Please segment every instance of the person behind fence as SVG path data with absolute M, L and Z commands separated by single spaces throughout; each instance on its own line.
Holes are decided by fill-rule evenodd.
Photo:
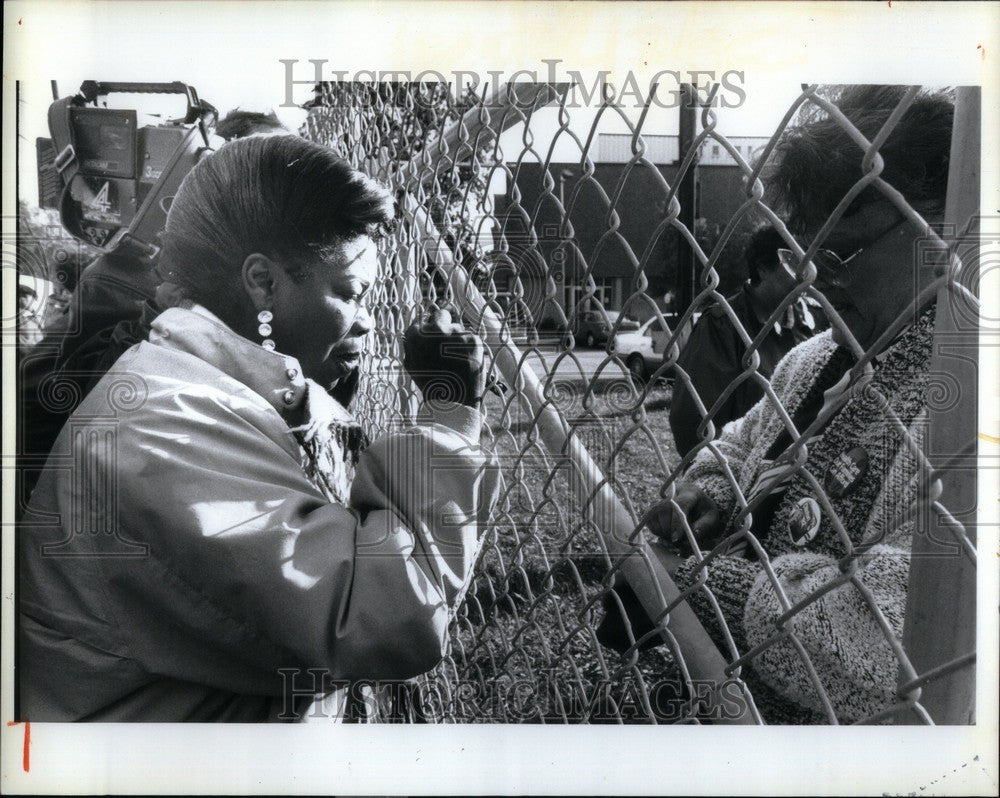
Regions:
M 704 418 L 695 399 L 695 392 L 708 412 L 731 383 L 745 371 L 743 363 L 747 350 L 742 337 L 721 304 L 715 304 L 699 317 L 676 364 L 691 380 L 694 394 L 681 379 L 675 379 L 669 418 L 676 449 L 682 458 L 702 440 L 696 431 Z M 754 231 L 746 250 L 745 257 L 749 279 L 740 291 L 725 300 L 751 341 L 759 334 L 765 323 L 794 285 L 794 277 L 779 264 L 777 250 L 786 244 L 774 228 L 768 225 Z M 800 295 L 772 326 L 756 350 L 759 356 L 758 372 L 767 379 L 782 356 L 824 326 L 825 318 L 813 301 Z M 710 418 L 718 432 L 730 421 L 743 416 L 763 395 L 763 388 L 755 380 L 745 379 Z
M 841 723 L 868 719 L 892 706 L 900 667 L 888 638 L 902 636 L 906 604 L 910 545 L 922 515 L 910 512 L 923 487 L 910 441 L 919 450 L 924 422 L 935 316 L 934 296 L 921 295 L 936 276 L 927 261 L 940 263 L 943 254 L 887 196 L 871 185 L 855 198 L 814 257 L 816 285 L 833 306 L 832 329 L 797 346 L 776 367 L 771 384 L 799 434 L 809 431 L 805 449 L 799 447 L 771 401 L 764 397 L 743 417 L 726 426 L 717 444 L 719 455 L 702 449 L 677 486 L 675 497 L 650 508 L 650 529 L 683 551 L 708 550 L 737 531 L 737 487 L 752 507 L 751 535 L 733 537 L 704 568 L 693 555 L 680 562 L 675 578 L 682 590 L 704 577 L 740 655 L 755 652 L 743 671 L 765 719 L 774 722 L 826 722 L 832 712 Z M 817 111 L 782 135 L 767 182 L 770 196 L 804 246 L 812 240 L 843 197 L 862 177 L 862 150 L 834 117 Z M 881 146 L 882 176 L 930 224 L 941 222 L 946 198 L 953 104 L 947 92 L 918 94 Z M 902 98 L 904 87 L 866 86 L 841 91 L 837 107 L 870 142 L 878 134 Z M 689 601 L 724 651 L 729 651 L 716 612 L 699 588 Z M 849 336 L 874 357 L 870 378 L 857 368 Z M 781 249 L 782 262 L 801 277 L 804 269 L 791 249 Z M 648 620 L 633 611 L 636 635 L 651 630 Z M 870 597 L 847 580 L 855 577 Z
M 357 368 L 371 324 L 364 302 L 376 274 L 376 240 L 394 217 L 390 195 L 321 146 L 289 135 L 232 142 L 202 161 L 186 176 L 169 212 L 160 266 L 173 304 L 154 319 L 148 340 L 129 348 L 82 402 L 57 440 L 20 528 L 19 639 L 20 715 L 35 720 L 259 721 L 299 717 L 312 694 L 330 690 L 342 680 L 405 679 L 433 669 L 445 651 L 450 608 L 466 584 L 476 554 L 478 533 L 498 493 L 496 464 L 479 446 L 484 375 L 482 342 L 441 313 L 431 314 L 406 331 L 403 362 L 425 399 L 419 423 L 388 432 L 368 446 L 359 424 L 326 391 Z
M 38 301 L 37 293 L 34 288 L 25 283 L 18 283 L 18 292 L 17 335 L 18 349 L 22 354 L 31 350 L 43 338 L 43 327 L 38 313 L 34 310 L 33 305 Z

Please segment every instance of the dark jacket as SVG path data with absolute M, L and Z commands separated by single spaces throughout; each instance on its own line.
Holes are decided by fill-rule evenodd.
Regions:
M 19 365 L 19 413 L 18 422 L 21 507 L 26 502 L 56 438 L 66 421 L 93 386 L 130 346 L 145 338 L 149 323 L 159 312 L 153 303 L 158 280 L 151 265 L 134 257 L 118 253 L 109 253 L 92 262 L 83 272 L 67 312 L 66 323 L 51 331 L 24 356 Z
M 703 419 L 694 396 L 685 383 L 682 374 L 689 375 L 693 387 L 708 412 L 723 393 L 746 369 L 743 359 L 747 352 L 744 342 L 722 305 L 715 305 L 699 318 L 678 360 L 670 413 L 670 424 L 678 453 L 683 457 L 702 439 L 696 430 Z M 757 370 L 762 377 L 770 377 L 781 358 L 815 331 L 796 315 L 795 325 L 778 331 L 771 329 L 757 350 L 760 360 Z M 741 382 L 711 417 L 718 435 L 727 423 L 743 416 L 763 395 L 763 388 L 751 377 Z M 761 331 L 762 324 L 753 310 L 748 290 L 744 288 L 726 300 L 751 340 Z

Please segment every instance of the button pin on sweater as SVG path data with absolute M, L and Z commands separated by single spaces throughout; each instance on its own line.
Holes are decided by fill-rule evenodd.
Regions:
M 788 525 L 789 535 L 792 543 L 797 546 L 805 546 L 816 537 L 821 523 L 821 509 L 817 501 L 811 497 L 802 497 L 794 506 L 789 516 Z
M 824 479 L 824 488 L 832 498 L 840 498 L 855 489 L 861 481 L 868 469 L 869 463 L 869 455 L 863 447 L 856 447 L 848 451 L 843 452 L 833 459 L 827 469 Z

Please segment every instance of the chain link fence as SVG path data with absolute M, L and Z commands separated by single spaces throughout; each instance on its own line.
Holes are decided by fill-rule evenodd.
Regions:
M 450 653 L 435 671 L 410 684 L 381 687 L 383 719 L 459 722 L 761 723 L 765 722 L 964 723 L 973 721 L 975 634 L 975 441 L 977 304 L 967 264 L 975 264 L 979 231 L 964 226 L 975 214 L 976 187 L 966 179 L 978 166 L 978 95 L 958 89 L 946 228 L 933 230 L 882 173 L 880 149 L 919 93 L 910 87 L 878 134 L 867 139 L 817 86 L 804 86 L 775 132 L 754 151 L 717 131 L 717 112 L 706 104 L 691 144 L 666 166 L 646 154 L 667 150 L 665 131 L 651 124 L 654 95 L 640 108 L 625 108 L 607 91 L 598 107 L 581 107 L 572 85 L 510 84 L 490 97 L 435 84 L 329 83 L 318 86 L 304 135 L 329 146 L 396 193 L 400 222 L 383 249 L 379 278 L 369 294 L 374 328 L 357 413 L 372 432 L 413 418 L 419 397 L 400 366 L 402 333 L 428 307 L 446 307 L 484 338 L 495 387 L 486 400 L 484 443 L 499 457 L 506 485 L 482 544 L 472 584 L 454 615 Z M 920 267 L 936 272 L 877 343 L 862 348 L 828 297 L 815 288 L 817 254 L 855 197 L 871 187 L 924 233 Z M 802 113 L 824 114 L 855 140 L 861 175 L 805 248 L 766 201 L 761 177 L 788 125 Z M 801 430 L 789 387 L 760 373 L 760 350 L 769 330 L 805 296 L 821 309 L 854 357 L 844 389 Z M 781 233 L 800 278 L 754 336 L 744 329 L 724 290 L 746 229 L 768 221 Z M 726 535 L 709 551 L 699 552 L 691 525 L 683 524 L 694 556 L 684 562 L 643 530 L 657 501 L 675 500 L 683 480 L 701 477 L 724 508 Z M 726 317 L 745 347 L 741 373 L 717 399 L 702 401 L 680 357 L 694 321 L 710 311 Z M 712 413 L 746 382 L 764 395 L 755 410 L 787 444 L 765 478 L 744 471 L 760 440 L 717 436 Z M 705 152 L 719 154 L 739 178 L 717 234 L 708 237 L 678 200 Z M 902 367 L 879 356 L 887 343 L 922 332 L 926 357 L 901 398 L 886 377 Z M 696 446 L 681 458 L 666 421 L 673 394 L 689 390 L 700 412 Z M 827 451 L 816 435 L 832 436 L 845 416 L 879 431 L 861 450 Z M 806 548 L 771 534 L 753 520 L 766 514 L 817 537 Z M 672 307 L 661 295 L 684 276 L 688 257 L 694 265 L 695 297 L 687 307 Z M 610 116 L 629 146 L 611 170 L 602 126 Z M 878 478 L 863 498 L 842 495 L 861 459 Z M 612 650 L 597 639 L 606 613 L 622 617 L 625 642 Z M 606 341 L 602 349 L 583 345 L 596 326 Z M 730 587 L 744 584 L 734 615 Z M 630 601 L 652 622 L 637 625 Z M 839 612 L 855 619 L 847 629 L 838 627 Z M 887 680 L 897 686 L 888 698 L 878 687 Z M 625 351 L 622 340 L 641 340 L 636 351 Z

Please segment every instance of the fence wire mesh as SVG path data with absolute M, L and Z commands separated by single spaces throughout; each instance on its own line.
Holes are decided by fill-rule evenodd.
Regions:
M 817 86 L 804 87 L 771 137 L 752 148 L 718 131 L 716 111 L 704 106 L 696 136 L 667 168 L 646 158 L 671 134 L 648 123 L 654 95 L 640 108 L 625 108 L 607 91 L 598 108 L 580 108 L 569 85 L 511 84 L 495 95 L 454 95 L 446 84 L 329 83 L 318 86 L 304 135 L 329 146 L 396 193 L 400 223 L 383 248 L 379 279 L 369 292 L 374 331 L 357 412 L 372 432 L 411 419 L 419 397 L 400 366 L 405 327 L 431 306 L 449 308 L 484 338 L 497 387 L 483 403 L 488 419 L 483 441 L 500 459 L 506 486 L 483 541 L 471 586 L 453 619 L 450 653 L 439 667 L 383 706 L 385 719 L 505 722 L 970 722 L 974 667 L 975 506 L 948 493 L 968 495 L 969 473 L 954 477 L 955 463 L 974 463 L 975 449 L 928 450 L 928 441 L 963 408 L 975 407 L 975 374 L 955 372 L 930 343 L 976 319 L 976 298 L 962 282 L 962 262 L 899 191 L 883 179 L 880 149 L 919 92 L 910 87 L 878 134 L 867 139 Z M 817 255 L 854 198 L 870 187 L 920 230 L 935 275 L 877 342 L 862 348 L 829 297 L 815 288 Z M 807 245 L 799 243 L 765 199 L 761 177 L 787 127 L 804 113 L 824 114 L 855 140 L 862 173 Z M 851 377 L 802 430 L 796 426 L 795 388 L 761 372 L 761 351 L 768 332 L 806 299 L 846 341 Z M 783 237 L 799 279 L 752 335 L 726 295 L 732 258 L 749 226 L 770 221 Z M 700 551 L 690 524 L 683 525 L 693 557 L 683 563 L 644 532 L 649 509 L 662 499 L 675 501 L 683 479 L 709 483 L 726 519 L 725 534 L 710 550 Z M 708 312 L 728 319 L 745 348 L 741 371 L 717 397 L 700 398 L 680 355 L 695 318 Z M 684 214 L 679 190 L 703 158 L 718 154 L 738 176 L 733 209 L 714 232 Z M 764 397 L 753 410 L 786 445 L 765 479 L 745 468 L 759 444 L 749 433 L 720 437 L 710 418 L 737 391 L 753 384 Z M 673 395 L 688 390 L 701 418 L 692 450 L 679 456 L 666 421 Z M 623 625 L 621 651 L 601 644 L 598 631 L 607 612 L 634 619 L 623 598 L 625 583 L 653 624 Z M 659 296 L 683 275 L 685 251 L 695 259 L 695 297 L 689 306 L 672 308 Z M 861 457 L 880 478 L 863 498 L 841 494 Z M 910 361 L 879 354 L 899 336 L 926 356 L 913 374 L 900 375 Z M 628 146 L 612 172 L 605 161 L 607 116 Z M 772 530 L 796 524 L 815 534 L 807 548 Z M 879 432 L 859 444 L 841 419 Z M 832 450 L 817 438 L 823 432 L 855 444 Z M 782 518 L 763 529 L 754 517 Z M 661 265 L 679 250 L 672 273 Z M 620 342 L 644 339 L 634 353 Z M 936 684 L 947 694 L 928 704 Z M 607 343 L 593 349 L 595 328 Z M 812 340 L 813 357 L 829 354 Z M 743 591 L 734 611 L 733 584 Z

